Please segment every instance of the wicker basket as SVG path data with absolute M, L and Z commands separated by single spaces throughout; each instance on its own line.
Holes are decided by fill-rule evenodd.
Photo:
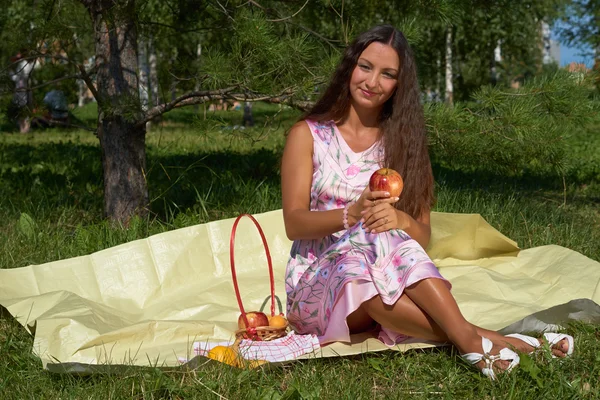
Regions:
M 266 239 L 262 230 L 259 224 L 253 216 L 249 214 L 241 214 L 236 219 L 233 226 L 230 238 L 230 262 L 232 275 L 232 279 L 238 304 L 241 314 L 246 326 L 248 326 L 248 322 L 245 310 L 241 298 L 238 285 L 235 267 L 234 255 L 235 245 L 235 235 L 238 224 L 242 217 L 249 217 L 254 223 L 261 237 L 266 254 L 268 264 L 270 281 L 270 294 L 263 303 L 261 310 L 262 311 L 270 296 L 271 304 L 270 315 L 275 317 L 275 301 L 277 298 L 280 314 L 282 314 L 282 307 L 279 298 L 275 295 L 274 288 L 274 278 L 271 258 Z M 273 327 L 269 326 L 241 329 L 235 332 L 237 342 L 243 338 L 246 339 L 261 341 L 270 341 L 285 336 L 289 323 L 282 327 Z

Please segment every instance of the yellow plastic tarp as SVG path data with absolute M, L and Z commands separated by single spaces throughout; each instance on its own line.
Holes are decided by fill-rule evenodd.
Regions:
M 182 358 L 190 360 L 193 341 L 229 340 L 237 326 L 239 312 L 232 283 L 229 258 L 229 240 L 234 219 L 227 219 L 167 232 L 107 249 L 90 255 L 14 269 L 0 270 L 0 303 L 27 329 L 35 336 L 33 350 L 48 370 L 57 365 L 136 365 L 177 366 Z M 553 245 L 524 250 L 492 227 L 478 214 L 432 213 L 432 239 L 428 252 L 444 276 L 452 282 L 454 295 L 467 319 L 486 328 L 499 329 L 513 324 L 514 329 L 544 328 L 571 318 L 600 318 L 600 263 L 568 249 Z M 235 249 L 236 265 L 245 310 L 258 309 L 269 294 L 269 281 L 266 257 L 258 231 L 249 218 L 243 218 L 238 226 Z M 277 293 L 285 307 L 284 272 L 291 244 L 285 234 L 281 210 L 255 215 L 265 233 L 273 262 Z M 386 349 L 378 340 L 364 335 L 354 336 L 351 344 L 335 343 L 305 357 L 347 355 Z M 431 345 L 417 342 L 396 346 L 398 350 Z

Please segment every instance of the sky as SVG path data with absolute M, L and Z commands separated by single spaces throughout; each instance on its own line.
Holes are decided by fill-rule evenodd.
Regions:
M 554 27 L 551 32 L 551 38 L 554 40 L 558 40 L 560 44 L 560 65 L 561 67 L 569 64 L 574 61 L 578 63 L 584 63 L 588 68 L 592 68 L 593 64 L 593 57 L 590 55 L 585 56 L 580 53 L 584 53 L 591 54 L 591 48 L 589 47 L 581 48 L 568 46 L 560 42 L 557 32 L 558 26 L 560 25 L 560 21 Z
M 574 61 L 580 63 L 584 63 L 590 69 L 593 65 L 593 58 L 590 56 L 585 56 L 581 55 L 582 49 L 572 47 L 568 47 L 561 43 L 560 48 L 560 66 L 564 66 Z

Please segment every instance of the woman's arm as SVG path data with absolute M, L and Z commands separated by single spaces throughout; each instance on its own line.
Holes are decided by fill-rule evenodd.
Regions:
M 316 239 L 325 237 L 343 229 L 343 209 L 324 211 L 310 211 L 310 199 L 313 171 L 313 138 L 308 125 L 305 121 L 300 121 L 293 126 L 288 135 L 283 155 L 281 169 L 281 179 L 283 211 L 286 233 L 290 240 L 305 239 Z M 360 217 L 359 213 L 349 212 L 348 219 L 349 224 L 354 225 Z
M 430 215 L 429 211 L 423 213 L 419 218 L 415 219 L 406 213 L 400 210 L 394 209 L 398 215 L 398 219 L 399 221 L 398 226 L 404 226 L 401 229 L 407 233 L 422 246 L 425 250 L 429 243 L 431 236 Z

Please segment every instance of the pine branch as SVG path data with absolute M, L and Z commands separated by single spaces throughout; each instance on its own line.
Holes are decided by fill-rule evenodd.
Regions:
M 284 104 L 302 111 L 307 111 L 311 109 L 315 102 L 308 101 L 294 100 L 288 97 L 271 97 L 261 101 L 263 101 L 274 104 Z
M 281 17 L 274 19 L 267 19 L 268 22 L 282 22 L 290 19 L 294 17 L 300 13 L 306 6 L 309 2 L 311 0 L 306 0 L 304 4 L 295 12 L 293 14 L 286 17 Z M 246 4 L 251 4 L 256 6 L 260 8 L 261 10 L 266 11 L 266 9 L 254 0 L 249 0 Z
M 97 102 L 99 106 L 99 108 L 102 104 L 102 100 L 98 93 L 98 92 L 95 86 L 92 81 L 90 76 L 83 65 L 81 64 L 76 64 L 76 67 L 79 69 L 81 77 Z M 95 69 L 97 67 L 94 67 L 94 71 Z
M 297 24 L 298 27 L 309 33 L 314 36 L 315 36 L 326 43 L 335 50 L 339 50 L 340 46 L 342 42 L 340 40 L 336 40 L 327 38 L 311 29 L 301 24 Z M 296 24 L 291 23 L 294 25 Z
M 191 29 L 182 29 L 181 27 L 175 26 L 169 24 L 156 21 L 141 20 L 139 23 L 141 25 L 147 25 L 163 27 L 167 28 L 179 33 L 192 33 L 209 31 L 213 31 L 226 30 L 230 28 L 222 25 L 217 26 L 203 27 L 199 27 Z
M 57 125 L 65 127 L 71 127 L 80 129 L 92 132 L 96 135 L 97 135 L 97 129 L 92 128 L 82 125 L 65 122 L 56 120 L 50 120 L 49 123 L 51 125 Z
M 261 95 L 253 93 L 247 91 L 243 93 L 235 93 L 236 87 L 209 91 L 204 91 L 194 92 L 183 95 L 168 103 L 163 103 L 152 108 L 145 113 L 143 118 L 136 123 L 136 126 L 142 126 L 153 119 L 173 109 L 193 105 L 202 104 L 209 101 L 222 100 L 247 101 L 256 102 L 261 101 L 274 104 L 285 104 L 298 109 L 305 111 L 312 107 L 313 102 L 294 100 L 291 91 L 287 88 L 282 94 L 276 95 Z
M 232 87 L 228 88 L 209 91 L 201 91 L 188 93 L 178 97 L 170 102 L 161 104 L 153 107 L 146 112 L 145 115 L 136 125 L 141 126 L 155 118 L 173 109 L 190 105 L 201 104 L 207 101 L 225 99 L 227 94 L 236 89 L 236 87 Z

